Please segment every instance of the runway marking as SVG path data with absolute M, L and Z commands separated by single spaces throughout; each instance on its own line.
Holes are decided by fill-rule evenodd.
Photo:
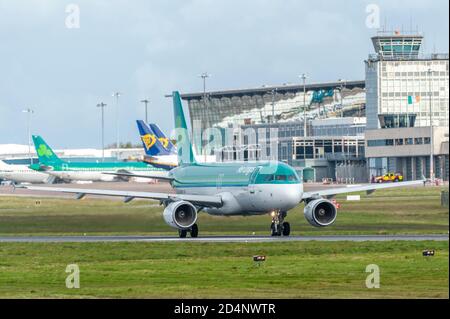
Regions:
M 251 242 L 282 242 L 301 241 L 305 242 L 309 241 L 332 242 L 346 241 L 357 242 L 362 242 L 369 241 L 373 242 L 398 241 L 449 241 L 449 235 L 389 235 L 385 236 L 375 235 L 359 235 L 355 236 L 347 235 L 338 235 L 336 236 L 302 236 L 280 237 L 258 236 L 210 236 L 195 238 L 161 237 L 162 236 L 15 236 L 7 237 L 9 236 L 0 237 L 0 243 L 33 243 L 84 242 L 88 243 L 103 242 L 208 242 L 223 243 L 240 242 L 244 243 Z

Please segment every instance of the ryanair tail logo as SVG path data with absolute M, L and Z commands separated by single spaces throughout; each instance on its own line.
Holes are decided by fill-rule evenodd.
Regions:
M 165 149 L 168 149 L 169 143 L 169 139 L 165 137 L 160 137 L 159 140 Z
M 145 146 L 147 150 L 149 150 L 154 146 L 156 142 L 156 138 L 155 135 L 147 134 L 142 136 L 141 135 L 141 139 Z

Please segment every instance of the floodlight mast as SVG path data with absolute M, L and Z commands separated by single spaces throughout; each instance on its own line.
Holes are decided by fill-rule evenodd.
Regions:
M 28 144 L 28 153 L 30 161 L 30 165 L 34 164 L 33 163 L 33 159 L 31 153 L 31 146 L 32 142 L 31 131 L 31 118 L 33 113 L 34 115 L 34 110 L 30 109 L 32 108 L 28 108 L 26 109 L 21 112 L 26 113 L 27 113 L 27 126 Z
M 105 156 L 104 138 L 104 108 L 108 105 L 102 102 L 98 104 L 97 103 L 97 107 L 101 108 L 101 130 L 102 130 L 101 134 L 102 144 L 102 162 L 104 162 Z

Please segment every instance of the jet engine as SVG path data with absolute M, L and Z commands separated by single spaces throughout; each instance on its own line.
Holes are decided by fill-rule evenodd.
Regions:
M 181 229 L 188 229 L 192 227 L 196 223 L 197 217 L 197 209 L 194 205 L 189 202 L 185 201 L 177 201 L 169 204 L 165 209 L 163 215 L 165 222 L 170 226 L 174 228 Z
M 315 227 L 323 227 L 328 226 L 334 223 L 336 219 L 337 215 L 337 210 L 334 204 L 330 201 L 326 199 L 317 199 L 311 201 L 305 206 L 304 213 L 305 217 L 310 224 Z

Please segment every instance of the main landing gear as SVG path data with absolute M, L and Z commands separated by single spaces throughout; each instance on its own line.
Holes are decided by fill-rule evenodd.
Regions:
M 280 212 L 273 212 L 272 214 L 271 235 L 271 236 L 275 237 L 276 236 L 289 236 L 291 228 L 289 223 L 284 221 L 285 217 L 287 216 L 287 212 L 283 211 L 278 211 Z
M 178 231 L 180 239 L 181 238 L 185 238 L 187 237 L 187 233 L 189 232 L 191 237 L 193 238 L 197 238 L 198 237 L 199 229 L 197 224 L 195 224 L 189 229 L 179 229 Z

